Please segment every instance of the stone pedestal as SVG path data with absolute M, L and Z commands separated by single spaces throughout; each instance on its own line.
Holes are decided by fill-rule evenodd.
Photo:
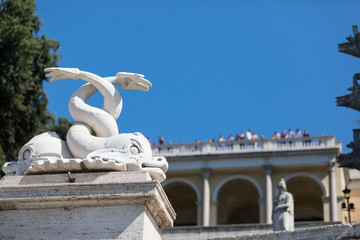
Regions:
M 71 174 L 75 179 L 75 183 L 67 183 L 68 178 L 67 174 L 36 175 L 28 176 L 6 176 L 0 180 L 0 239 L 161 239 L 161 232 L 166 227 L 171 227 L 175 218 L 175 213 L 168 200 L 159 182 L 151 180 L 147 172 L 98 172 L 96 173 L 83 173 Z

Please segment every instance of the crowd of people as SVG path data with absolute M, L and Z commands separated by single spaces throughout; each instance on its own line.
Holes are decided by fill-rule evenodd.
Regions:
M 249 140 L 254 140 L 265 139 L 264 135 L 259 136 L 256 132 L 251 129 L 249 129 L 245 134 L 244 131 L 241 131 L 240 134 L 236 134 L 235 137 L 231 134 L 229 135 L 227 139 L 224 138 L 222 134 L 220 134 L 220 136 L 218 140 L 218 142 L 230 141 Z M 308 130 L 305 130 L 303 135 L 300 129 L 296 129 L 296 132 L 292 131 L 292 129 L 289 129 L 288 132 L 284 129 L 280 134 L 280 132 L 276 132 L 272 135 L 271 139 L 283 139 L 292 138 L 309 137 L 310 135 L 309 136 Z M 216 140 L 211 140 L 214 141 Z
M 242 131 L 239 133 L 235 134 L 235 138 L 233 134 L 231 134 L 225 139 L 222 133 L 217 140 L 213 139 L 209 139 L 208 142 L 229 142 L 233 141 L 250 140 L 261 140 L 265 139 L 265 135 L 260 135 L 260 138 L 259 136 L 256 132 L 251 129 L 250 129 L 246 132 Z M 300 129 L 296 129 L 295 133 L 291 128 L 287 131 L 284 129 L 281 133 L 275 131 L 271 138 L 272 139 L 286 139 L 293 138 L 310 137 L 308 130 L 304 130 L 304 131 L 303 135 Z M 159 136 L 158 141 L 158 145 L 162 145 L 166 144 L 165 140 L 163 136 Z M 202 142 L 198 139 L 196 139 L 195 143 L 199 143 Z M 167 145 L 171 145 L 173 143 L 170 141 L 168 141 Z M 152 138 L 148 137 L 149 142 L 151 143 L 151 139 Z M 155 145 L 155 142 L 151 144 Z

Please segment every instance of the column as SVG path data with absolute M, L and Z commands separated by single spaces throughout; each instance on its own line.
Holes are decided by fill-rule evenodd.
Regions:
M 211 171 L 209 168 L 206 168 L 202 169 L 203 184 L 202 208 L 203 206 L 202 213 L 202 225 L 205 226 L 209 226 L 210 220 L 210 190 L 209 179 Z
M 336 185 L 335 166 L 336 165 L 335 161 L 332 161 L 328 163 L 329 179 L 329 193 L 330 217 L 330 221 L 337 221 L 338 218 L 337 213 L 337 202 Z
M 218 211 L 218 202 L 216 201 L 211 201 L 210 204 L 210 220 L 209 225 L 213 225 L 212 226 L 219 224 L 217 223 L 218 215 L 217 217 Z
M 196 225 L 198 226 L 202 226 L 202 204 L 201 199 L 198 199 L 198 201 L 196 201 L 197 210 L 197 214 Z
M 265 176 L 265 223 L 268 224 L 272 224 L 272 219 L 273 201 L 272 182 L 271 178 L 272 170 L 272 165 L 264 165 L 263 168 Z

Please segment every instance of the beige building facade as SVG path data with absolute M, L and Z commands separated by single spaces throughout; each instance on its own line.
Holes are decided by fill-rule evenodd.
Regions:
M 174 226 L 212 226 L 232 224 L 260 223 L 271 224 L 272 218 L 273 198 L 278 181 L 282 178 L 286 180 L 288 191 L 293 194 L 295 203 L 295 222 L 314 221 L 338 221 L 345 222 L 345 215 L 341 208 L 343 197 L 342 191 L 345 186 L 345 178 L 342 169 L 337 167 L 336 160 L 342 149 L 341 142 L 336 141 L 335 136 L 321 136 L 319 137 L 284 139 L 278 140 L 268 139 L 253 141 L 213 142 L 186 144 L 158 145 L 153 147 L 154 155 L 162 155 L 166 157 L 169 163 L 169 169 L 167 173 L 167 180 L 162 184 L 167 195 L 177 214 Z

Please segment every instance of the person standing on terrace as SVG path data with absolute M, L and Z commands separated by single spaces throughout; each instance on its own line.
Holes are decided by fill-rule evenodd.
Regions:
M 236 141 L 240 141 L 245 139 L 245 136 L 243 131 L 241 131 L 239 136 L 239 134 L 236 134 Z M 244 143 L 240 143 L 240 148 L 242 149 L 244 147 Z
M 309 132 L 308 134 L 308 130 L 304 130 L 303 138 L 304 137 L 310 137 Z
M 253 130 L 251 140 L 258 140 L 259 138 L 259 137 Z
M 233 142 L 234 140 L 234 138 L 232 134 L 230 134 L 227 139 L 228 142 Z M 233 149 L 233 144 L 231 143 L 228 145 L 229 149 Z
M 289 131 L 288 138 L 295 138 L 295 134 L 290 128 Z M 289 141 L 290 146 L 292 146 L 292 141 Z
M 288 138 L 288 136 L 285 129 L 284 129 L 281 134 L 280 137 L 283 139 Z
M 225 140 L 222 134 L 220 134 L 220 136 L 218 140 L 218 142 L 225 142 Z M 219 143 L 218 148 L 223 149 L 224 148 L 224 144 L 220 144 Z
M 220 136 L 218 140 L 218 142 L 224 142 L 225 140 L 222 134 L 220 134 Z
M 284 129 L 281 134 L 280 137 L 281 139 L 285 139 L 289 137 L 288 136 L 285 129 Z M 280 146 L 285 147 L 286 145 L 286 141 L 283 141 L 279 142 Z
M 280 139 L 280 133 L 276 132 L 275 131 L 272 137 L 272 139 Z
M 172 148 L 171 144 L 172 146 L 172 141 L 168 141 L 168 145 L 167 150 L 168 152 L 172 152 Z
M 259 140 L 259 137 L 253 130 L 251 140 Z M 258 142 L 257 141 L 254 143 L 252 143 L 253 148 L 257 148 L 258 146 Z
M 304 137 L 305 138 L 310 137 L 310 136 L 308 132 L 308 130 L 304 130 L 303 138 Z M 302 143 L 307 146 L 310 145 L 311 145 L 311 140 L 309 139 L 307 140 L 306 140 Z
M 244 132 L 242 130 L 240 133 L 240 140 L 244 140 L 245 138 Z
M 163 145 L 165 142 L 165 140 L 163 136 L 159 136 L 158 143 L 159 141 L 159 145 Z
M 252 131 L 250 128 L 246 133 L 246 138 L 247 140 L 251 140 L 252 138 Z
M 197 151 L 198 149 L 198 144 L 200 144 L 200 140 L 198 139 L 196 139 L 195 143 L 196 143 L 194 147 L 194 150 Z
M 159 145 L 163 145 L 165 142 L 165 140 L 163 136 L 159 136 L 159 137 L 158 141 Z M 160 153 L 162 150 L 162 148 L 160 147 L 158 149 Z
M 295 133 L 290 129 L 289 128 L 288 138 L 294 138 L 295 137 Z
M 242 131 L 241 130 L 240 134 L 236 134 L 236 138 L 235 141 L 238 141 L 246 139 L 245 138 L 244 132 Z

